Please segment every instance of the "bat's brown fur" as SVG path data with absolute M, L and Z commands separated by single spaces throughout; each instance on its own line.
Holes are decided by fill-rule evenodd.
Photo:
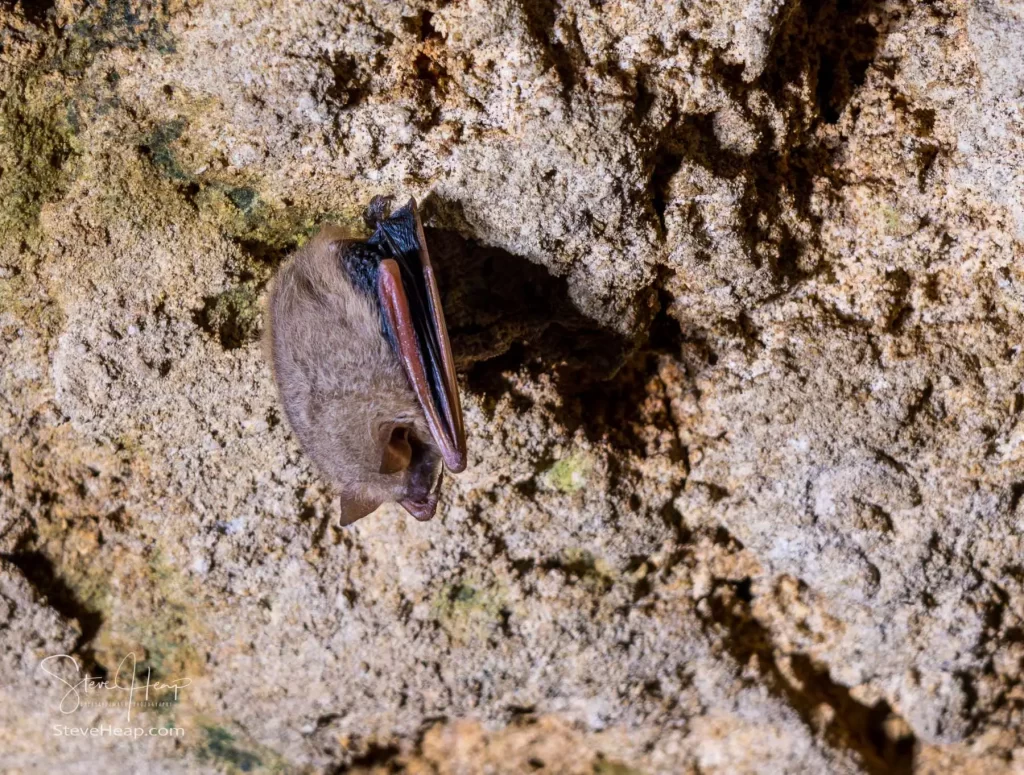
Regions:
M 340 261 L 347 243 L 340 228 L 328 226 L 296 253 L 279 272 L 272 285 L 268 304 L 267 346 L 287 419 L 307 454 L 340 493 L 344 522 L 354 521 L 386 501 L 422 500 L 433 487 L 441 467 L 441 458 L 401 364 L 382 333 L 378 301 L 352 285 Z M 396 456 L 388 448 L 391 428 L 406 428 L 414 450 L 409 468 L 388 473 Z

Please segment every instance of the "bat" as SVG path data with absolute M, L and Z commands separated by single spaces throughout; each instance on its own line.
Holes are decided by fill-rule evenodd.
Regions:
M 343 525 L 353 523 L 386 502 L 399 502 L 416 520 L 427 521 L 435 515 L 444 467 L 456 474 L 466 467 L 466 440 L 454 364 L 438 289 L 415 199 L 389 215 L 389 198 L 375 197 L 366 211 L 366 221 L 375 230 L 367 241 L 349 239 L 339 227 L 327 225 L 283 266 L 272 283 L 268 305 L 267 346 L 284 413 L 303 450 L 340 494 Z

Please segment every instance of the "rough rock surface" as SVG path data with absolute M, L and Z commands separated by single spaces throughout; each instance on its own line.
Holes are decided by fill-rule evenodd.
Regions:
M 1024 767 L 1024 504 L 1024 4 L 1014 0 L 704 0 L 686 3 L 571 0 L 474 0 L 338 3 L 321 0 L 21 0 L 0 5 L 0 659 L 0 768 L 5 771 L 570 772 L 576 773 L 1015 772 Z M 373 195 L 394 193 L 422 200 L 463 382 L 471 466 L 448 485 L 437 521 L 419 525 L 391 506 L 348 530 L 334 526 L 331 496 L 288 434 L 260 348 L 262 294 L 277 265 L 325 220 L 359 231 L 361 210 Z M 132 711 L 138 725 L 185 730 L 178 738 L 76 738 L 53 734 L 63 690 L 38 660 L 62 652 L 114 684 L 127 653 L 163 685 L 158 706 Z M 67 717 L 80 727 L 122 724 L 123 708 L 88 706 Z M 172 703 L 169 682 L 188 681 Z

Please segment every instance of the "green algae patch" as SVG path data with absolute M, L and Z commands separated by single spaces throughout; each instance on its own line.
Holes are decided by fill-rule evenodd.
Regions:
M 24 326 L 46 336 L 55 336 L 63 327 L 65 316 L 59 305 L 48 299 L 39 297 L 34 283 L 28 279 L 26 273 L 22 271 L 9 278 L 0 278 L 0 315 L 6 315 L 17 322 L 19 327 Z
M 29 80 L 6 93 L 0 101 L 0 238 L 5 241 L 22 240 L 35 231 L 43 204 L 60 198 L 67 189 L 72 177 L 72 162 L 77 155 L 73 140 L 73 130 L 67 120 L 66 109 L 57 103 L 56 95 L 36 94 L 35 81 Z
M 231 202 L 243 215 L 248 216 L 252 215 L 256 206 L 260 202 L 258 192 L 251 188 L 247 187 L 232 188 L 225 193 Z
M 236 737 L 222 727 L 218 726 L 202 726 L 204 737 L 199 753 L 200 758 L 207 761 L 211 760 L 227 765 L 240 772 L 253 772 L 262 766 L 263 762 L 259 755 L 243 747 L 237 742 Z
M 136 654 L 137 664 L 137 674 L 142 675 L 150 671 L 153 679 L 170 681 L 192 677 L 200 671 L 200 660 L 197 652 L 191 642 L 192 637 L 187 624 L 190 618 L 189 608 L 180 602 L 168 601 L 164 608 L 149 616 L 143 615 L 136 621 L 120 623 L 119 632 L 110 639 L 125 640 L 139 643 L 144 650 L 142 654 Z M 180 701 L 181 693 L 175 700 L 173 693 L 163 692 L 159 699 Z
M 617 575 L 615 569 L 602 559 L 595 557 L 590 551 L 579 548 L 570 548 L 563 551 L 559 556 L 544 563 L 543 568 L 550 570 L 556 570 L 562 572 L 566 577 L 600 592 L 608 591 L 614 583 Z
M 620 762 L 604 759 L 600 759 L 594 764 L 593 771 L 593 775 L 647 775 L 642 771 L 631 767 Z
M 264 322 L 263 295 L 274 273 L 290 254 L 303 245 L 327 222 L 344 225 L 353 220 L 332 212 L 316 214 L 295 206 L 274 207 L 263 200 L 257 189 L 249 186 L 231 186 L 215 181 L 200 183 L 192 201 L 201 216 L 213 222 L 220 232 L 230 238 L 239 248 L 238 256 L 230 260 L 224 269 L 235 284 L 222 292 L 204 298 L 202 307 L 193 313 L 194 323 L 228 350 L 237 349 L 259 340 Z
M 279 755 L 271 750 L 250 741 L 244 740 L 218 723 L 208 721 L 199 726 L 202 738 L 196 751 L 199 760 L 213 764 L 220 771 L 232 773 L 277 773 L 296 772 L 300 770 L 288 763 Z
M 583 490 L 594 465 L 593 457 L 585 453 L 572 453 L 556 462 L 541 475 L 542 482 L 547 488 L 570 494 Z
M 82 48 L 89 54 L 108 49 L 123 48 L 130 50 L 150 48 L 164 54 L 174 53 L 176 49 L 175 41 L 169 30 L 169 22 L 172 15 L 187 4 L 176 0 L 163 0 L 156 2 L 149 0 L 91 0 L 79 17 L 69 28 L 69 36 L 73 43 Z
M 185 128 L 186 124 L 182 118 L 174 120 L 156 125 L 142 144 L 142 149 L 152 163 L 162 175 L 172 180 L 179 182 L 190 181 L 191 177 L 180 165 L 171 145 L 180 138 Z
M 173 687 L 161 687 L 150 699 L 162 704 L 141 708 L 163 718 L 176 717 L 180 706 L 190 706 L 192 686 L 204 670 L 204 663 L 194 643 L 203 636 L 203 623 L 197 619 L 195 605 L 201 594 L 192 581 L 164 559 L 159 550 L 154 550 L 148 558 L 116 556 L 103 559 L 118 567 L 118 590 L 133 589 L 130 600 L 120 595 L 108 609 L 96 645 L 97 660 L 112 674 L 127 655 L 134 654 L 136 676 L 148 677 L 154 682 L 185 682 L 176 693 Z
M 431 607 L 434 617 L 456 643 L 464 643 L 484 638 L 508 616 L 507 594 L 505 589 L 498 584 L 488 584 L 472 578 L 465 578 L 455 583 L 444 585 L 434 599 Z
M 362 219 L 362 211 L 347 213 L 332 210 L 321 211 L 289 202 L 269 202 L 260 191 L 259 180 L 227 180 L 209 175 L 195 178 L 187 194 L 201 217 L 215 224 L 218 229 L 237 244 L 250 263 L 240 269 L 249 272 L 258 279 L 267 279 L 290 252 L 302 246 L 327 222 L 337 225 L 358 239 L 367 229 Z
M 262 328 L 262 306 L 260 300 L 261 293 L 265 283 L 250 280 L 244 282 L 217 295 L 206 297 L 203 308 L 195 313 L 195 322 L 199 327 L 218 340 L 225 349 L 236 349 L 259 339 Z
M 203 314 L 207 328 L 223 329 L 222 341 L 231 349 L 250 339 L 255 330 L 245 330 L 249 324 L 240 295 L 257 295 L 286 257 L 304 244 L 326 223 L 336 224 L 358 239 L 367 230 L 360 211 L 317 210 L 288 200 L 275 201 L 263 195 L 259 176 L 217 169 L 215 156 L 202 142 L 190 137 L 190 113 L 188 109 L 173 118 L 156 123 L 138 136 L 137 147 L 140 154 L 160 177 L 173 183 L 181 196 L 195 211 L 198 216 L 238 246 L 240 254 L 225 267 L 229 276 L 241 284 L 255 280 L 256 286 L 241 286 L 222 299 L 207 298 Z
M 94 89 L 82 89 L 81 79 L 99 51 L 117 48 L 137 49 L 152 48 L 169 54 L 175 47 L 168 25 L 171 17 L 191 3 L 183 0 L 91 0 L 76 12 L 76 18 L 64 27 L 61 37 L 46 42 L 39 56 L 0 94 L 0 239 L 32 243 L 42 206 L 63 196 L 74 175 L 74 161 L 82 152 L 75 138 L 87 122 L 90 109 L 102 112 L 119 103 L 113 96 L 96 94 Z M 174 159 L 165 155 L 159 160 L 170 167 Z M 107 89 L 116 87 L 116 79 L 107 81 Z M 161 149 L 158 141 L 155 145 L 157 156 Z
M 199 181 L 199 189 L 193 198 L 193 202 L 200 214 L 214 223 L 220 231 L 232 239 L 240 248 L 249 265 L 239 268 L 260 279 L 267 279 L 279 263 L 293 250 L 306 242 L 317 229 L 324 218 L 296 205 L 273 205 L 264 199 L 254 184 L 237 184 L 216 180 Z

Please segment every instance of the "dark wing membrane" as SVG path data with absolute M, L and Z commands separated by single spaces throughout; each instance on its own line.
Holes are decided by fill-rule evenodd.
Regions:
M 402 279 L 400 267 L 395 259 L 388 258 L 381 262 L 378 277 L 378 291 L 382 313 L 391 333 L 393 345 L 423 411 L 430 433 L 439 446 L 446 465 L 457 465 L 459 461 L 458 450 L 449 435 L 437 406 L 432 398 L 422 355 L 422 350 L 416 333 L 408 299 Z
M 422 269 L 420 265 L 420 247 L 416 236 L 414 215 L 407 205 L 393 213 L 389 218 L 378 222 L 376 231 L 368 242 L 378 246 L 384 256 L 395 259 L 400 269 L 401 277 L 421 350 L 434 403 L 439 406 L 444 397 L 444 386 L 438 366 L 440 359 L 440 346 L 430 311 Z
M 408 204 L 377 224 L 377 230 L 368 242 L 394 260 L 390 271 L 381 274 L 378 281 L 378 291 L 389 327 L 389 333 L 427 417 L 436 442 L 442 450 L 446 464 L 454 473 L 463 470 L 466 463 L 465 437 L 461 409 L 452 356 L 438 291 L 426 247 L 422 227 L 413 199 Z M 400 327 L 411 323 L 418 351 L 415 358 L 401 346 L 409 334 Z M 400 281 L 401 293 L 393 286 Z M 431 421 L 435 416 L 439 422 L 436 427 Z M 418 370 L 416 360 L 423 365 Z
M 380 261 L 384 258 L 378 245 L 360 242 L 348 242 L 342 254 L 342 260 L 348 276 L 354 286 L 365 293 L 372 295 L 376 295 L 377 274 Z
M 447 389 L 446 394 L 451 401 L 445 405 L 449 426 L 454 430 L 454 438 L 462 461 L 459 467 L 453 471 L 458 472 L 464 470 L 466 458 L 466 445 L 460 397 L 456 377 L 455 367 L 438 287 L 426 244 L 423 228 L 414 199 L 410 199 L 409 206 L 413 213 L 417 237 L 420 245 L 420 259 L 433 315 L 434 328 L 440 344 L 441 361 L 440 366 L 443 371 L 443 379 Z

